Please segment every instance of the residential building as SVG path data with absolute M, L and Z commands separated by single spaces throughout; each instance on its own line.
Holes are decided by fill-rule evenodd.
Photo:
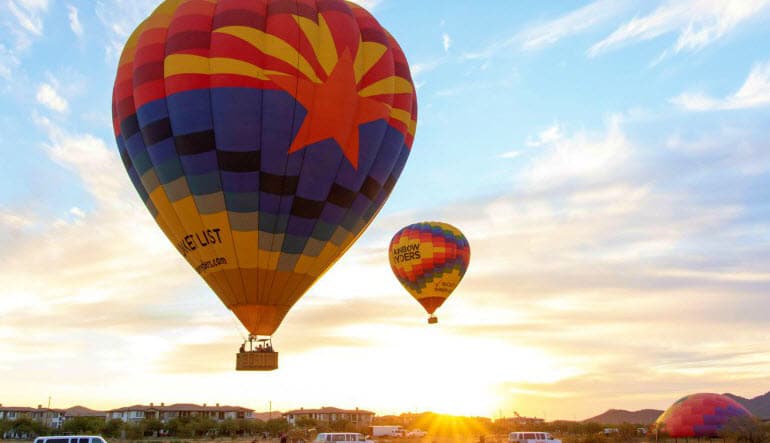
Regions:
M 27 417 L 54 429 L 60 428 L 65 419 L 65 410 L 61 409 L 43 408 L 42 405 L 38 405 L 37 408 L 25 407 L 12 407 L 0 405 L 0 420 L 15 420 L 23 417 Z
M 313 420 L 317 422 L 326 422 L 328 423 L 341 420 L 346 420 L 355 425 L 360 426 L 369 426 L 375 414 L 374 412 L 359 409 L 349 410 L 325 406 L 319 409 L 306 409 L 302 408 L 283 413 L 283 416 L 289 424 L 294 425 L 302 419 Z
M 107 420 L 115 419 L 119 419 L 125 422 L 137 422 L 146 419 L 157 419 L 163 422 L 167 422 L 176 418 L 190 416 L 198 416 L 207 417 L 217 421 L 221 421 L 229 419 L 254 419 L 254 411 L 250 409 L 237 406 L 220 406 L 218 403 L 214 406 L 190 404 L 174 404 L 167 406 L 163 403 L 156 405 L 151 403 L 148 405 L 135 405 L 107 411 Z

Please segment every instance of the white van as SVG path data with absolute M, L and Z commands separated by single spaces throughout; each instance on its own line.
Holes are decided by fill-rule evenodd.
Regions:
M 511 432 L 508 437 L 509 443 L 561 443 L 561 440 L 555 439 L 550 433 L 542 432 Z
M 100 436 L 70 435 L 72 436 L 47 436 L 39 437 L 35 438 L 34 443 L 106 443 L 106 441 Z
M 368 440 L 364 435 L 359 433 L 339 432 L 330 432 L 328 433 L 319 433 L 316 437 L 314 441 L 316 443 L 339 442 L 352 442 L 375 443 L 371 440 Z

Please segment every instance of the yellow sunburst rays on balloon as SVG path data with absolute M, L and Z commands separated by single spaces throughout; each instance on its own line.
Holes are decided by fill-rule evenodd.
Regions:
M 310 62 L 292 45 L 279 37 L 254 28 L 243 26 L 226 26 L 213 31 L 241 39 L 262 52 L 285 62 L 299 71 L 309 80 L 315 83 L 323 83 Z M 327 76 L 331 73 L 339 60 L 339 50 L 336 46 L 330 29 L 322 14 L 318 14 L 318 22 L 302 16 L 294 15 L 294 19 L 310 43 L 317 61 Z M 270 75 L 290 75 L 290 74 L 265 69 L 244 61 L 224 58 L 212 58 L 209 72 L 213 74 L 234 74 L 243 75 L 267 81 Z M 355 78 L 358 84 L 364 76 L 389 51 L 385 45 L 375 42 L 365 42 L 359 39 L 359 47 L 354 60 Z M 358 91 L 360 96 L 365 97 L 393 94 L 414 93 L 414 87 L 408 79 L 394 75 L 382 79 Z M 416 125 L 409 110 L 400 109 L 389 105 L 390 117 L 405 124 L 409 131 L 413 136 Z M 192 59 L 198 56 L 184 55 L 176 55 L 181 58 Z

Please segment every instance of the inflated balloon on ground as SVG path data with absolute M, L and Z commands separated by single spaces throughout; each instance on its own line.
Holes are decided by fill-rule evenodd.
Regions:
M 686 437 L 719 437 L 720 430 L 733 419 L 751 417 L 751 413 L 744 407 L 734 400 L 723 395 L 708 393 L 701 393 L 687 396 L 680 399 L 665 411 L 656 421 L 656 427 L 664 431 L 671 437 L 677 438 Z

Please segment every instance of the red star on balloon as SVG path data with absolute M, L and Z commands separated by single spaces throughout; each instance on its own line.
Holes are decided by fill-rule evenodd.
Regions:
M 317 83 L 298 77 L 279 75 L 270 76 L 273 82 L 290 94 L 307 110 L 307 114 L 290 148 L 289 153 L 298 151 L 312 144 L 331 138 L 335 140 L 350 163 L 357 169 L 359 156 L 359 125 L 381 119 L 387 119 L 390 113 L 389 105 L 374 99 L 360 96 L 355 79 L 353 60 L 348 50 L 345 50 L 331 73 L 323 83 Z

